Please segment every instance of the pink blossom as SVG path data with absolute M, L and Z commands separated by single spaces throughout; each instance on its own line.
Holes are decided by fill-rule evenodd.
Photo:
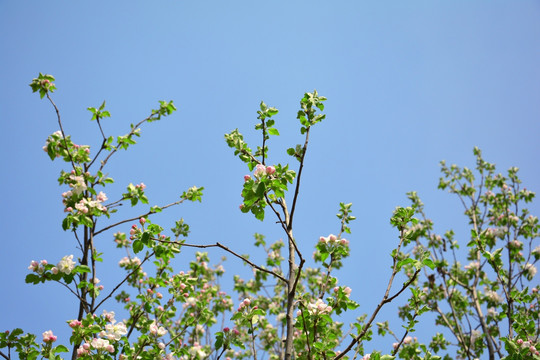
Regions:
M 87 349 L 83 346 L 86 345 L 88 345 L 89 348 L 89 344 L 86 344 L 86 343 L 82 345 L 77 349 L 77 357 L 81 357 L 88 354 L 89 353 L 89 349 Z
M 150 333 L 151 333 L 158 336 L 159 337 L 164 336 L 168 331 L 164 328 L 156 324 L 156 320 L 155 322 L 154 320 L 150 326 Z
M 266 169 L 264 165 L 260 164 L 258 164 L 257 163 L 256 168 L 254 172 L 254 175 L 256 178 L 260 178 L 262 176 L 266 173 Z
M 251 180 L 251 176 L 249 175 L 244 175 L 244 181 L 246 182 L 250 180 Z
M 42 334 L 43 338 L 43 342 L 48 343 L 56 342 L 57 338 L 53 333 L 51 330 L 47 330 L 49 331 L 46 331 Z
M 102 202 L 106 201 L 107 199 L 108 201 L 108 198 L 105 193 L 101 192 L 96 196 L 97 201 Z
M 147 220 L 145 220 L 147 219 L 143 217 L 139 219 L 140 224 L 143 225 L 145 224 Z
M 39 267 L 39 263 L 36 261 L 34 260 L 33 259 L 28 267 L 28 271 L 29 270 L 36 272 L 37 272 L 37 271 Z
M 269 166 L 267 167 L 266 168 L 266 173 L 267 175 L 271 175 L 275 173 L 275 171 L 276 171 L 274 166 Z
M 69 322 L 69 326 L 72 328 L 75 328 L 80 326 L 83 324 L 79 321 L 77 320 L 73 320 Z

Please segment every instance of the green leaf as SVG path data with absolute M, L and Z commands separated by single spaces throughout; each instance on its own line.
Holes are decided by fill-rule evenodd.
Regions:
M 38 284 L 40 281 L 41 283 L 41 277 L 35 274 L 28 274 L 25 279 L 25 282 L 27 283 Z
M 271 107 L 269 109 L 268 107 L 267 114 L 270 116 L 276 115 L 278 112 L 277 108 Z
M 266 186 L 264 182 L 260 182 L 256 187 L 255 192 L 258 197 L 261 198 L 263 197 L 266 190 Z
M 398 262 L 397 266 L 397 270 L 399 270 L 404 266 L 411 263 L 415 262 L 415 260 L 411 258 L 407 258 Z
M 65 352 L 69 352 L 68 348 L 66 346 L 62 345 L 58 345 L 55 349 L 54 352 L 56 353 Z
M 217 333 L 216 334 L 215 348 L 216 350 L 219 349 L 223 344 L 223 333 L 219 332 Z
M 424 265 L 427 266 L 432 270 L 434 270 L 435 266 L 435 265 L 431 259 L 427 258 L 422 261 L 423 266 Z
M 141 237 L 141 242 L 146 245 L 148 246 L 148 242 L 150 238 L 150 233 L 148 232 L 144 232 Z
M 133 251 L 136 253 L 141 252 L 144 246 L 143 243 L 139 240 L 135 240 L 133 243 Z
M 274 128 L 268 128 L 267 131 L 268 129 L 268 134 L 270 135 L 274 135 L 278 136 L 280 135 L 278 130 Z

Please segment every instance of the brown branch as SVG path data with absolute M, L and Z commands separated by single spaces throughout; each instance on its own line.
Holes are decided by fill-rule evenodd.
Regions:
M 391 302 L 395 298 L 401 294 L 413 281 L 415 281 L 420 271 L 421 270 L 416 270 L 413 276 L 407 282 L 403 284 L 402 288 L 394 295 L 390 297 L 389 296 L 390 291 L 392 287 L 394 279 L 397 273 L 397 260 L 394 255 L 393 260 L 392 273 L 389 280 L 385 293 L 382 299 L 375 309 L 367 323 L 364 325 L 363 329 L 351 342 L 344 351 L 339 354 L 334 360 L 338 360 L 347 354 L 365 335 L 371 326 L 372 323 L 375 319 L 378 313 L 384 305 Z M 396 250 L 396 254 L 399 251 L 403 243 L 404 237 L 404 232 L 405 231 L 401 230 L 400 238 L 400 242 Z
M 290 230 L 291 228 L 292 230 L 293 218 L 296 207 L 296 204 L 299 192 L 300 182 L 303 169 L 305 155 L 307 151 L 307 148 L 309 140 L 309 136 L 310 126 L 308 126 L 306 130 L 306 134 L 304 146 L 302 151 L 302 155 L 300 160 L 300 164 L 296 181 L 296 187 L 295 191 L 288 224 Z
M 118 283 L 116 287 L 112 289 L 110 293 L 102 300 L 95 306 L 94 311 L 95 311 L 107 300 L 127 281 L 130 276 L 134 275 L 147 260 L 155 254 L 155 252 L 150 253 L 152 254 L 147 255 L 139 265 L 131 272 L 119 283 Z
M 125 223 L 138 220 L 142 217 L 145 217 L 156 213 L 155 211 L 151 210 L 150 211 L 146 213 L 133 218 L 127 219 L 108 226 L 94 233 L 94 237 L 101 233 L 112 228 Z M 167 208 L 173 206 L 183 203 L 186 199 L 182 199 L 178 201 L 164 206 L 158 207 L 163 210 Z
M 127 135 L 128 137 L 134 134 L 139 127 L 145 122 L 151 119 L 152 119 L 155 114 L 152 113 L 152 114 L 135 125 Z M 105 159 L 101 162 L 101 167 L 100 165 L 99 171 L 101 171 L 112 155 L 118 151 L 118 147 L 114 147 L 113 149 Z
M 227 247 L 218 242 L 214 244 L 200 245 L 192 244 L 188 244 L 176 241 L 167 241 L 159 239 L 154 239 L 160 242 L 168 244 L 176 244 L 182 246 L 198 248 L 207 248 L 216 247 L 220 248 L 242 260 L 258 270 L 272 275 L 284 282 L 287 283 L 287 279 L 280 275 L 270 270 L 261 267 L 255 264 L 243 256 L 238 254 Z
M 57 115 L 58 122 L 62 136 L 64 141 L 64 145 L 68 154 L 73 169 L 75 169 L 75 165 L 67 144 L 67 142 L 64 130 L 62 125 L 61 118 L 59 110 L 54 102 L 50 96 L 48 92 L 46 92 L 47 99 L 48 99 L 53 106 Z
M 409 332 L 409 330 L 406 330 L 406 331 L 402 337 L 398 344 L 395 348 L 392 353 L 392 356 L 395 356 L 399 350 L 399 349 L 404 341 Z M 412 320 L 413 322 L 419 314 L 415 311 L 415 313 Z

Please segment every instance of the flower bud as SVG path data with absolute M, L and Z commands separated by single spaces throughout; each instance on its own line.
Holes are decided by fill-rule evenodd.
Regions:
M 266 168 L 266 173 L 267 175 L 271 175 L 275 173 L 275 171 L 276 171 L 274 166 L 269 166 L 267 167 Z

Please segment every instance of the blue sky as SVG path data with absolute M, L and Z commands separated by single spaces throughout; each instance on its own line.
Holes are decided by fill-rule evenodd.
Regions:
M 339 232 L 336 214 L 339 202 L 353 202 L 353 211 L 358 219 L 352 226 L 352 255 L 341 274 L 341 284 L 353 287 L 353 298 L 361 303 L 360 312 L 369 312 L 381 297 L 391 263 L 388 254 L 398 237 L 387 221 L 396 205 L 406 205 L 406 191 L 417 190 L 439 232 L 452 228 L 466 239 L 465 219 L 457 199 L 437 189 L 440 160 L 474 167 L 473 146 L 481 147 L 486 159 L 497 164 L 500 172 L 517 165 L 526 188 L 538 190 L 540 175 L 538 163 L 540 123 L 540 4 L 536 1 L 350 1 L 198 2 L 172 1 L 16 2 L 0 1 L 0 47 L 3 85 L 0 89 L 3 163 L 1 225 L 4 230 L 0 267 L 4 289 L 0 298 L 0 329 L 21 327 L 36 334 L 51 329 L 67 337 L 68 331 L 64 321 L 76 317 L 74 304 L 58 285 L 32 286 L 23 283 L 30 260 L 49 259 L 52 263 L 76 250 L 73 239 L 59 227 L 62 217 L 61 192 L 56 180 L 61 163 L 51 163 L 41 149 L 47 136 L 58 129 L 53 109 L 27 86 L 39 72 L 53 74 L 58 88 L 54 98 L 61 111 L 65 129 L 80 144 L 98 145 L 99 133 L 86 108 L 106 101 L 112 117 L 103 124 L 108 135 L 119 135 L 148 114 L 159 100 L 174 100 L 179 111 L 171 117 L 144 127 L 138 145 L 112 160 L 109 173 L 117 182 L 106 193 L 121 192 L 129 182 L 145 182 L 152 204 L 167 203 L 193 184 L 206 187 L 203 203 L 175 208 L 157 219 L 167 229 L 181 216 L 191 225 L 190 242 L 202 244 L 219 241 L 249 253 L 253 232 L 264 233 L 269 241 L 284 237 L 272 219 L 261 223 L 238 211 L 243 175 L 248 172 L 227 147 L 222 135 L 238 127 L 254 148 L 260 139 L 253 129 L 260 100 L 280 110 L 275 122 L 281 136 L 270 141 L 270 162 L 289 162 L 284 150 L 302 141 L 295 116 L 302 93 L 316 89 L 327 98 L 324 122 L 313 129 L 296 218 L 296 236 L 308 255 L 319 236 Z M 114 265 L 103 269 L 102 283 L 109 287 L 120 274 L 114 264 L 124 255 L 109 250 L 104 259 Z M 227 272 L 249 275 L 249 270 L 228 259 Z M 103 250 L 111 249 L 112 237 L 103 236 Z M 187 254 L 178 263 L 179 271 L 191 257 Z M 213 250 L 209 256 L 216 261 L 224 254 Z M 537 215 L 540 207 L 534 203 L 530 208 Z

